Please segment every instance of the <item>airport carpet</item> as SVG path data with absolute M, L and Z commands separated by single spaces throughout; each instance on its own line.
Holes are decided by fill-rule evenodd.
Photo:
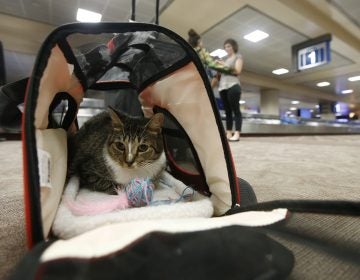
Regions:
M 293 136 L 289 137 L 243 137 L 240 142 L 230 144 L 234 159 L 238 176 L 248 181 L 253 187 L 259 201 L 267 201 L 277 199 L 343 199 L 360 200 L 360 136 Z M 22 172 L 21 143 L 17 141 L 1 141 L 0 146 L 0 203 L 1 207 L 0 216 L 0 279 L 3 279 L 26 252 L 24 226 L 22 178 Z M 286 236 L 273 232 L 272 237 L 280 241 L 295 253 L 296 265 L 289 279 L 360 279 L 359 265 L 354 266 L 335 258 L 330 254 L 319 252 L 311 242 L 305 245 L 300 242 L 289 241 Z M 360 223 L 358 218 L 313 214 L 296 214 L 286 227 L 294 232 L 316 233 L 323 242 L 335 242 L 337 236 L 341 236 L 343 240 L 351 239 L 360 245 Z

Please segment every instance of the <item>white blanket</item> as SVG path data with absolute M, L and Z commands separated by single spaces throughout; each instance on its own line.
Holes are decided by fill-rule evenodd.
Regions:
M 190 201 L 181 199 L 181 196 L 189 190 L 187 186 L 164 171 L 161 176 L 160 183 L 157 184 L 153 193 L 153 201 L 160 203 L 143 207 L 134 208 L 118 209 L 105 213 L 86 215 L 80 215 L 75 211 L 74 205 L 84 206 L 84 201 L 88 202 L 107 199 L 109 195 L 103 193 L 91 191 L 87 189 L 79 189 L 79 179 L 76 177 L 71 178 L 66 187 L 55 218 L 52 228 L 53 234 L 60 238 L 67 239 L 99 227 L 105 225 L 125 222 L 146 220 L 163 219 L 182 218 L 203 217 L 207 218 L 213 216 L 213 205 L 209 198 L 202 195 L 195 191 L 191 197 Z M 167 202 L 172 201 L 172 203 Z

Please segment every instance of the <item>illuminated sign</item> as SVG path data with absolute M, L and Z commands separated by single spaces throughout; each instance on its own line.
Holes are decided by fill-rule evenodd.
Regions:
M 292 47 L 293 65 L 295 66 L 296 70 L 300 71 L 320 66 L 329 63 L 331 58 L 330 55 L 330 47 L 331 35 L 326 35 L 298 44 Z

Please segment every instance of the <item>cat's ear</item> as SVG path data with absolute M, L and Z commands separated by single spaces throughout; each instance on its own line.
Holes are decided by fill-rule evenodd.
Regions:
M 123 126 L 123 122 L 118 115 L 114 109 L 109 106 L 108 109 L 109 114 L 111 118 L 114 128 L 115 127 Z
M 161 113 L 156 113 L 149 121 L 146 127 L 147 127 L 148 130 L 154 132 L 159 133 L 161 132 L 161 128 L 163 124 L 164 120 L 164 115 Z

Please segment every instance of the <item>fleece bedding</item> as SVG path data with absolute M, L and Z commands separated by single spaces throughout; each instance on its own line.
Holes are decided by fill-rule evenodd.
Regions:
M 56 236 L 63 239 L 68 239 L 83 233 L 102 226 L 117 223 L 146 220 L 201 217 L 207 218 L 212 216 L 214 210 L 210 198 L 202 195 L 175 178 L 167 172 L 163 171 L 153 192 L 152 201 L 149 205 L 141 207 L 131 207 L 126 206 L 119 195 L 111 195 L 86 189 L 79 189 L 79 178 L 74 176 L 68 181 L 58 209 L 55 218 L 52 228 L 52 233 Z

